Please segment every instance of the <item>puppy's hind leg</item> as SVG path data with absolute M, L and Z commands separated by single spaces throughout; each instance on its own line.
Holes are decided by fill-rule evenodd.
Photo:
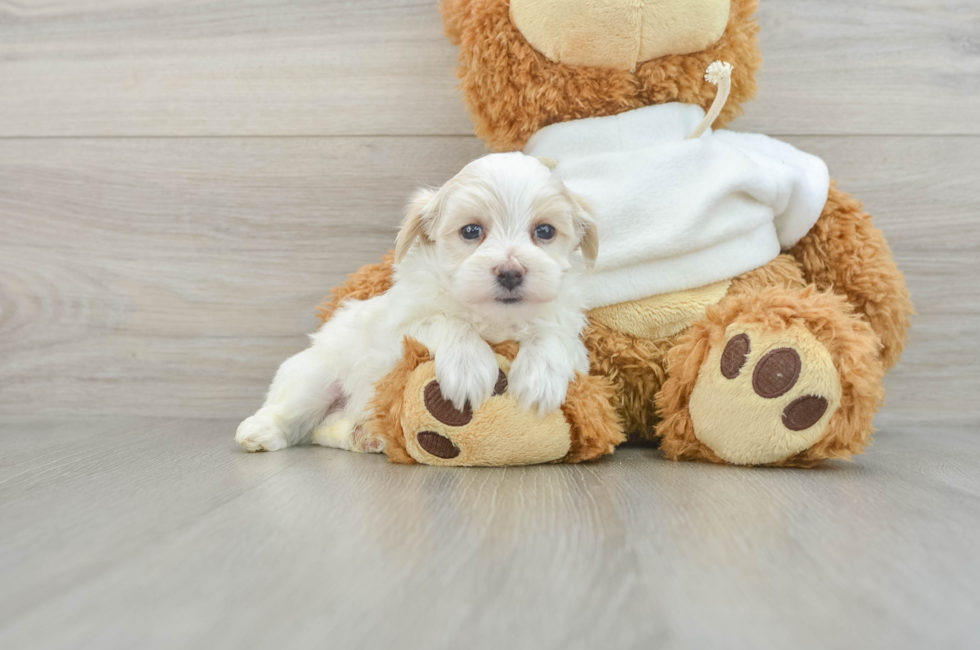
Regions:
M 312 432 L 312 442 L 318 445 L 358 452 L 377 453 L 384 451 L 385 440 L 369 435 L 368 422 L 372 416 L 368 405 L 374 393 L 373 385 L 375 377 L 385 372 L 394 364 L 393 360 L 378 354 L 368 354 L 360 356 L 362 376 L 350 382 L 351 393 L 343 392 L 322 421 Z
M 356 418 L 345 412 L 338 412 L 328 416 L 312 433 L 312 442 L 317 445 L 367 453 L 379 453 L 384 451 L 385 441 L 381 439 L 368 435 L 368 429 L 364 421 L 364 417 Z
M 341 381 L 332 373 L 328 363 L 315 345 L 287 359 L 279 368 L 271 385 L 264 406 L 240 424 L 236 433 L 236 441 L 248 451 L 276 451 L 292 445 L 308 443 L 314 429 L 334 407 L 339 402 L 344 399 Z

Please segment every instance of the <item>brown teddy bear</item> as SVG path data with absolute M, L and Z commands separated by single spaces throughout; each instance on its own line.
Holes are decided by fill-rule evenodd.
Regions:
M 634 140 L 659 139 L 679 157 L 666 170 L 684 169 L 692 151 L 716 151 L 659 189 L 693 203 L 716 190 L 714 185 L 684 187 L 691 181 L 732 185 L 713 210 L 729 209 L 735 199 L 767 203 L 777 220 L 808 192 L 820 198 L 807 229 L 763 245 L 735 242 L 687 265 L 612 268 L 635 253 L 629 243 L 657 230 L 653 225 L 630 233 L 600 220 L 600 258 L 613 240 L 606 271 L 594 277 L 595 291 L 630 298 L 592 308 L 585 341 L 591 355 L 591 373 L 611 387 L 595 384 L 586 404 L 565 411 L 570 448 L 587 449 L 585 453 L 500 450 L 472 462 L 457 448 L 452 430 L 434 431 L 450 444 L 424 434 L 432 424 L 421 377 L 427 352 L 407 344 L 405 363 L 378 386 L 374 435 L 385 440 L 392 461 L 442 463 L 421 441 L 456 454 L 457 464 L 510 464 L 551 460 L 587 460 L 608 452 L 621 438 L 595 397 L 605 392 L 630 440 L 659 439 L 666 458 L 746 465 L 808 466 L 862 452 L 871 439 L 873 417 L 883 398 L 882 377 L 901 357 L 913 308 L 907 288 L 883 236 L 858 202 L 824 178 L 808 158 L 799 161 L 810 170 L 796 178 L 781 163 L 803 153 L 766 138 L 720 131 L 756 93 L 755 73 L 761 63 L 757 40 L 756 0 L 664 0 L 637 3 L 625 0 L 443 0 L 442 9 L 447 36 L 460 47 L 458 77 L 477 134 L 495 151 L 558 152 L 556 172 L 564 179 L 583 174 L 583 186 L 619 165 L 629 173 L 632 157 L 618 163 L 603 150 L 590 150 L 619 138 L 618 148 L 632 151 Z M 391 257 L 355 272 L 320 311 L 323 319 L 346 297 L 366 298 L 384 291 L 390 284 Z M 785 176 L 795 192 L 781 192 L 776 185 L 729 178 L 740 164 L 774 170 L 766 178 Z M 714 131 L 692 145 L 671 134 L 703 119 L 714 103 Z M 731 63 L 727 103 L 715 101 L 719 89 L 703 77 L 715 61 Z M 500 434 L 489 424 L 475 426 L 479 414 L 471 414 L 474 425 L 463 444 L 489 449 L 485 439 Z M 771 251 L 764 260 L 745 251 Z M 603 422 L 598 428 L 581 427 L 578 422 Z M 580 154 L 588 150 L 600 166 Z M 729 152 L 747 142 L 750 150 Z M 540 426 L 528 419 L 525 430 Z

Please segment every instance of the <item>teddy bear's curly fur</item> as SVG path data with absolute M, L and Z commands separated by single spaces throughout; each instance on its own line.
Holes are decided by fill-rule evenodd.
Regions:
M 677 101 L 698 105 L 707 110 L 715 97 L 715 87 L 702 82 L 705 71 L 713 61 L 721 60 L 738 63 L 733 72 L 730 100 L 715 123 L 716 128 L 722 128 L 741 113 L 741 102 L 753 98 L 757 90 L 755 74 L 762 61 L 757 41 L 758 25 L 751 19 L 756 10 L 757 0 L 733 0 L 727 29 L 718 42 L 705 50 L 692 54 L 667 56 L 640 64 L 634 72 L 562 64 L 550 61 L 531 46 L 511 21 L 509 0 L 443 0 L 442 10 L 446 34 L 460 48 L 458 77 L 477 135 L 496 151 L 519 150 L 537 130 L 552 123 L 590 117 L 612 115 L 643 106 Z
M 871 438 L 873 417 L 883 398 L 882 377 L 898 361 L 905 346 L 912 308 L 911 298 L 886 241 L 858 201 L 832 184 L 824 210 L 812 230 L 789 251 L 761 268 L 734 279 L 723 298 L 682 331 L 654 339 L 634 336 L 593 319 L 585 334 L 594 374 L 606 377 L 616 389 L 613 401 L 631 438 L 659 438 L 667 458 L 809 467 L 829 458 L 846 458 L 863 450 Z M 461 90 L 479 136 L 495 151 L 519 150 L 538 129 L 555 122 L 615 114 L 643 106 L 678 101 L 709 108 L 716 89 L 702 80 L 708 64 L 721 59 L 735 64 L 731 96 L 715 127 L 722 127 L 742 112 L 741 105 L 756 93 L 755 73 L 762 62 L 757 43 L 756 0 L 732 0 L 728 27 L 717 44 L 694 54 L 667 56 L 640 64 L 634 72 L 554 63 L 534 49 L 511 22 L 508 0 L 443 0 L 442 9 L 447 36 L 460 47 L 458 76 Z M 699 384 L 709 385 L 726 373 L 711 364 L 735 333 L 744 329 L 786 348 L 798 349 L 805 365 L 831 364 L 835 375 L 825 382 L 831 407 L 813 430 L 823 431 L 807 448 L 773 460 L 747 461 L 741 449 L 721 455 L 699 436 L 691 403 Z M 386 290 L 390 283 L 391 255 L 378 264 L 366 266 L 333 291 L 333 297 L 320 309 L 323 319 L 346 297 L 366 298 Z M 745 377 L 745 401 L 776 407 L 777 400 L 758 401 L 765 396 Z M 715 403 L 710 410 L 739 409 L 737 404 Z M 788 410 L 781 410 L 783 421 L 793 423 Z M 757 359 L 748 364 L 757 372 L 762 363 Z

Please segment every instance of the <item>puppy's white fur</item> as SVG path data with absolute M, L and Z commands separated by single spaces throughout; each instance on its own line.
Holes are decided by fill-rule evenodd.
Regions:
M 403 353 L 403 338 L 407 335 L 420 341 L 434 354 L 437 378 L 445 398 L 461 409 L 468 402 L 475 408 L 491 395 L 499 371 L 490 344 L 513 339 L 521 344 L 509 376 L 509 387 L 521 404 L 545 414 L 561 406 L 575 371 L 588 372 L 588 355 L 579 337 L 587 321 L 574 279 L 597 256 L 598 240 L 595 224 L 582 202 L 570 193 L 544 163 L 520 153 L 491 154 L 471 163 L 438 191 L 420 190 L 412 201 L 397 240 L 393 287 L 382 295 L 363 301 L 348 300 L 320 330 L 311 336 L 312 346 L 284 362 L 275 375 L 263 408 L 240 424 L 235 439 L 249 451 L 273 450 L 308 442 L 361 451 L 381 451 L 380 441 L 368 439 L 363 426 L 370 416 L 369 405 L 376 382 L 391 371 Z M 509 289 L 499 276 L 520 275 L 520 285 Z M 550 239 L 539 236 L 543 225 L 553 226 L 555 233 Z M 462 229 L 468 225 L 468 233 L 480 232 L 480 238 L 464 239 Z

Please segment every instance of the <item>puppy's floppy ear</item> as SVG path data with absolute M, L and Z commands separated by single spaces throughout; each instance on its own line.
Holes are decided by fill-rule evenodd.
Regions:
M 430 189 L 422 188 L 415 193 L 409 203 L 404 221 L 396 239 L 395 256 L 394 260 L 396 264 L 402 261 L 415 241 L 420 237 L 425 241 L 430 241 L 425 231 L 425 222 L 428 216 L 436 192 Z
M 566 198 L 572 206 L 574 211 L 573 217 L 575 229 L 580 235 L 579 246 L 589 268 L 593 268 L 597 259 L 599 250 L 599 234 L 591 206 L 584 198 L 574 194 L 563 186 L 563 192 Z
M 598 227 L 591 213 L 583 212 L 578 222 L 584 233 L 580 243 L 580 248 L 589 268 L 593 268 L 597 259 L 599 251 L 599 238 Z

